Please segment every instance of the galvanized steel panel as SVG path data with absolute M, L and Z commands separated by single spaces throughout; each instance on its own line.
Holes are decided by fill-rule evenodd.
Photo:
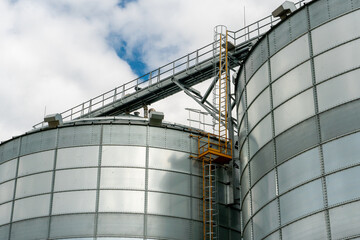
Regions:
M 332 237 L 335 239 L 339 239 L 344 238 L 348 236 L 355 236 L 360 234 L 359 222 L 360 220 L 360 201 L 355 202 L 340 206 L 329 210 L 330 220 L 330 226 L 332 230 Z
M 165 149 L 153 148 L 149 148 L 149 168 L 163 169 L 168 170 L 190 173 L 190 161 L 189 154 L 187 153 Z
M 97 187 L 97 175 L 98 169 L 96 168 L 85 168 L 83 169 L 73 169 L 56 171 L 55 178 L 54 191 L 79 190 L 84 189 L 96 189 Z
M 144 147 L 130 146 L 103 146 L 102 149 L 102 154 L 101 165 L 104 166 L 108 166 L 129 167 L 145 167 L 146 157 L 146 148 Z
M 315 118 L 311 118 L 289 129 L 280 135 L 276 139 L 276 146 L 277 162 L 278 164 L 299 153 L 318 144 L 319 142 L 317 123 Z
M 10 223 L 9 225 L 5 225 L 0 227 L 0 239 L 8 239 L 10 227 Z
M 254 239 L 261 239 L 263 238 L 274 230 L 279 227 L 279 218 L 277 208 L 277 201 L 275 200 L 262 209 L 255 215 L 253 219 L 254 225 L 253 224 L 254 230 Z
M 139 191 L 117 190 L 101 190 L 100 193 L 99 208 L 99 212 L 113 212 L 136 213 L 144 213 L 144 203 L 145 195 L 143 191 Z
M 280 197 L 280 211 L 282 223 L 283 224 L 287 223 L 300 217 L 318 210 L 322 209 L 324 206 L 322 186 L 321 180 L 316 180 L 293 190 L 287 193 Z
M 0 204 L 4 203 L 13 199 L 13 195 L 14 191 L 15 181 L 13 180 L 11 181 L 10 181 L 0 184 Z
M 15 160 L 8 161 L 4 163 L 0 164 L 0 183 L 1 183 L 14 178 L 16 177 L 17 161 L 17 159 L 13 159 Z
M 252 159 L 250 163 L 250 166 L 252 170 L 251 175 L 251 181 L 253 185 L 256 182 L 268 172 L 275 166 L 274 145 L 275 144 L 271 141 L 266 145 L 259 151 L 257 153 Z
M 273 170 L 267 174 L 256 183 L 253 187 L 251 191 L 253 199 L 257 200 L 252 202 L 252 208 L 254 213 L 256 212 L 273 199 L 276 195 L 275 171 Z
M 85 167 L 98 166 L 99 146 L 88 146 L 84 147 L 66 148 L 58 149 L 57 154 L 56 169 L 72 168 L 79 167 Z
M 46 239 L 48 235 L 49 222 L 49 218 L 47 217 L 45 218 L 41 218 L 19 222 L 12 225 L 11 236 L 11 240 L 29 240 Z M 7 238 L 2 238 L 5 239 Z
M 148 187 L 149 191 L 158 191 L 163 192 L 174 193 L 184 195 L 190 195 L 191 188 L 190 187 L 190 176 L 185 174 L 171 172 L 155 170 L 149 169 L 148 172 L 149 179 L 148 180 Z
M 190 198 L 189 197 L 173 195 L 173 194 L 158 193 L 154 192 L 148 192 L 148 213 L 151 214 L 167 215 L 170 216 L 186 218 L 191 218 Z
M 70 215 L 56 216 L 52 217 L 51 221 L 50 232 L 50 238 L 65 238 L 80 237 L 93 236 L 94 228 L 94 214 L 78 214 L 76 215 Z
M 98 230 L 97 232 L 98 236 L 127 236 L 131 237 L 138 236 L 144 236 L 144 215 L 138 214 L 99 214 L 98 219 Z M 153 223 L 148 223 L 151 224 Z
M 343 105 L 330 110 L 321 114 L 320 115 L 320 120 L 321 132 L 322 140 L 325 141 L 351 132 L 360 129 L 360 100 L 355 100 L 357 101 L 350 102 Z
M 80 126 L 70 127 L 60 128 L 59 131 L 59 140 L 58 147 L 71 147 L 89 145 L 98 145 L 100 144 L 100 140 L 101 126 L 99 125 L 91 125 L 87 126 Z
M 130 141 L 129 142 L 130 134 L 130 129 L 129 125 L 105 125 L 103 128 L 103 144 L 110 145 L 128 145 Z
M 41 152 L 28 155 L 21 157 L 20 157 L 19 161 L 18 176 L 23 176 L 25 175 L 39 172 L 52 170 L 54 166 L 54 156 L 55 152 L 54 150 L 50 150 L 50 151 Z
M 6 224 L 10 222 L 11 214 L 12 202 L 8 202 L 10 203 L 1 204 L 0 207 L 0 225 Z
M 322 211 L 321 213 L 317 214 L 314 215 L 303 219 L 283 228 L 282 233 L 283 239 L 286 240 L 291 240 L 314 239 L 326 239 L 327 237 L 326 227 L 325 222 L 325 215 Z
M 45 173 L 30 175 L 31 176 L 22 177 L 17 179 L 16 189 L 16 193 L 15 198 L 19 198 L 34 195 L 51 192 L 51 187 L 52 179 L 53 175 L 52 172 L 47 172 L 49 173 Z
M 147 233 L 148 237 L 162 238 L 173 239 L 185 240 L 190 239 L 190 234 L 191 230 L 190 225 L 190 221 L 188 220 L 175 218 L 156 216 L 149 215 L 147 221 L 148 219 L 148 223 L 152 223 L 147 225 Z
M 278 175 L 279 193 L 283 193 L 292 188 L 300 184 L 310 180 L 321 175 L 320 148 L 315 148 L 301 154 L 282 164 L 278 168 Z
M 43 195 L 32 197 L 26 198 L 18 200 L 15 201 L 14 206 L 13 221 L 19 221 L 17 220 L 27 219 L 44 216 L 48 216 L 49 214 L 50 200 L 50 194 L 45 194 L 47 195 Z
M 166 129 L 163 128 L 153 127 L 149 129 L 149 146 L 154 147 L 166 148 Z
M 192 204 L 192 219 L 194 220 L 203 221 L 203 203 L 202 199 L 198 199 L 192 198 L 191 201 L 192 201 L 191 206 Z
M 360 163 L 360 148 L 358 147 L 360 142 L 360 133 L 358 132 L 338 139 L 330 142 L 323 145 L 324 163 L 325 172 L 327 173 L 336 170 L 354 165 Z
M 40 151 L 50 150 L 55 148 L 56 140 L 57 130 L 47 130 L 49 131 L 36 133 L 24 136 L 21 139 L 21 155 L 23 155 Z
M 20 138 L 17 138 L 0 146 L 0 163 L 1 163 L 14 158 L 18 156 L 19 152 L 19 150 Z
M 145 169 L 125 168 L 102 168 L 101 170 L 100 189 L 126 189 L 133 190 L 131 189 L 145 190 Z

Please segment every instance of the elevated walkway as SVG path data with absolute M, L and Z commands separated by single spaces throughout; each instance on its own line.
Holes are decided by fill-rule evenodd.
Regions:
M 175 79 L 184 86 L 190 87 L 214 77 L 216 73 L 214 71 L 214 64 L 218 64 L 213 56 L 214 46 L 219 45 L 214 42 L 199 49 L 142 76 L 113 89 L 87 101 L 61 113 L 63 120 L 68 121 L 81 118 L 88 118 L 106 116 L 113 116 L 134 111 L 141 108 L 145 105 L 151 104 L 183 90 L 173 81 Z M 232 69 L 240 66 L 241 61 L 246 57 L 251 48 L 263 34 L 269 30 L 278 20 L 270 16 L 234 32 L 229 32 L 229 42 L 232 46 L 229 50 L 229 68 Z M 33 126 L 35 128 L 44 126 L 44 121 Z
M 88 118 L 106 116 L 114 116 L 134 111 L 141 108 L 145 105 L 149 105 L 160 100 L 179 92 L 183 90 L 174 83 L 173 78 L 186 87 L 190 87 L 214 77 L 213 43 L 206 46 L 177 60 L 134 80 L 81 104 L 61 113 L 64 121 L 82 118 Z M 243 42 L 234 47 L 231 53 L 232 59 L 229 64 L 232 69 L 240 65 L 240 61 L 245 58 L 252 45 L 256 42 L 257 38 Z M 43 123 L 39 123 L 33 127 L 41 127 Z
M 189 88 L 192 86 L 214 77 L 216 73 L 214 71 L 214 61 L 213 52 L 217 50 L 213 46 L 221 46 L 216 41 L 201 48 L 136 79 L 126 83 L 61 113 L 63 120 L 68 121 L 81 118 L 88 118 L 106 116 L 115 116 L 124 113 L 128 113 L 139 109 L 145 105 L 151 104 L 183 90 L 174 80 L 184 86 Z M 281 20 L 275 19 L 270 15 L 237 31 L 228 31 L 229 52 L 229 68 L 233 69 L 240 66 L 241 62 L 247 55 L 252 46 L 274 25 Z M 44 121 L 32 126 L 35 128 L 44 126 Z M 302 0 L 295 5 L 300 5 L 311 0 Z

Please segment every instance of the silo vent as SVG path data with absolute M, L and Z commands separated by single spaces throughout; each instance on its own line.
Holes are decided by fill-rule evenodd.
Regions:
M 63 123 L 62 117 L 61 114 L 56 113 L 58 114 L 54 114 L 46 115 L 44 118 L 44 122 L 47 122 L 49 127 L 51 128 L 55 128 Z
M 280 17 L 281 20 L 283 20 L 289 15 L 296 10 L 295 4 L 293 2 L 289 1 L 285 1 L 284 3 L 272 12 L 273 17 Z
M 149 124 L 155 126 L 160 126 L 162 125 L 162 121 L 164 118 L 164 113 L 160 112 L 152 111 L 150 113 L 149 120 Z

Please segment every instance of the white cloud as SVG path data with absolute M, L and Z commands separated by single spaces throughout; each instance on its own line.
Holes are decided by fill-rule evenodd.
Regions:
M 0 6 L 0 14 L 2 18 L 0 26 L 0 77 L 1 81 L 0 96 L 0 140 L 5 140 L 13 136 L 29 130 L 31 126 L 42 120 L 45 105 L 48 113 L 61 112 L 86 100 L 136 77 L 126 62 L 118 58 L 114 49 L 108 46 L 106 38 L 111 30 L 107 19 L 115 7 L 116 2 L 104 1 L 77 1 L 53 1 L 54 5 L 46 1 L 19 1 L 12 3 L 1 1 Z
M 103 92 L 111 89 L 136 77 L 126 62 L 118 57 L 108 40 L 109 34 L 115 34 L 127 43 L 128 55 L 135 49 L 142 54 L 142 59 L 150 70 L 184 55 L 213 41 L 213 27 L 224 23 L 231 31 L 243 27 L 243 9 L 246 4 L 247 24 L 271 13 L 274 8 L 281 4 L 282 0 L 271 1 L 261 0 L 246 1 L 232 0 L 141 0 L 127 2 L 123 9 L 118 6 L 121 1 L 113 0 L 40 0 L 28 1 L 24 0 L 12 1 L 2 0 L 0 4 L 0 14 L 2 18 L 0 28 L 0 142 L 28 130 L 36 123 L 42 120 L 45 105 L 48 113 L 61 112 Z M 185 123 L 187 116 L 184 107 L 198 107 L 192 100 L 181 93 L 153 105 L 160 111 L 164 111 L 167 120 Z
M 114 22 L 118 30 L 126 40 L 130 49 L 141 49 L 143 53 L 143 59 L 150 67 L 150 69 L 154 69 L 165 64 L 194 50 L 212 42 L 214 27 L 221 24 L 227 26 L 228 30 L 236 31 L 244 26 L 244 5 L 247 13 L 246 20 L 247 24 L 252 23 L 272 13 L 270 12 L 283 2 L 282 0 L 271 1 L 259 0 L 246 1 L 230 0 L 225 0 L 221 1 L 215 0 L 175 0 L 171 1 L 155 0 L 140 0 L 130 4 L 124 9 L 116 13 Z M 186 124 L 188 116 L 185 107 L 202 108 L 183 93 L 179 93 L 152 105 L 158 110 L 165 112 L 165 120 L 176 122 L 180 122 Z M 209 82 L 197 87 L 204 92 Z M 210 95 L 209 100 L 213 98 Z
M 127 5 L 127 7 L 116 12 L 115 17 L 114 24 L 118 31 L 127 41 L 130 48 L 142 49 L 144 60 L 153 68 L 157 67 L 213 41 L 213 30 L 216 25 L 225 25 L 230 30 L 236 31 L 244 26 L 243 14 L 245 5 L 247 14 L 246 21 L 248 24 L 266 16 L 270 15 L 272 10 L 282 3 L 283 0 L 270 1 L 260 0 L 247 1 L 231 0 L 225 0 L 221 1 L 215 0 L 174 0 L 170 1 L 158 0 L 140 0 Z

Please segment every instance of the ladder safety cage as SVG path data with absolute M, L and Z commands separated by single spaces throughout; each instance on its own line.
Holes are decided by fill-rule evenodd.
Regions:
M 214 46 L 214 58 L 218 58 L 218 61 L 214 61 L 214 74 L 217 79 L 217 83 L 213 90 L 213 105 L 217 107 L 218 113 L 217 119 L 213 119 L 214 126 L 213 130 L 214 134 L 218 134 L 219 142 L 228 138 L 228 101 L 229 79 L 228 56 L 228 32 L 225 26 L 220 25 L 215 27 L 214 38 L 216 44 Z

